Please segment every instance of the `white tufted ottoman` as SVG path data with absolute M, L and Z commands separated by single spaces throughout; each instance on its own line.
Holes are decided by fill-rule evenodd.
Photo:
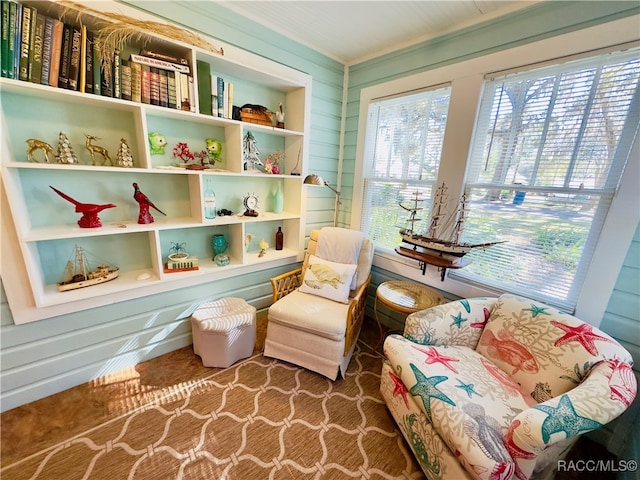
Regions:
M 229 297 L 201 304 L 191 315 L 194 354 L 200 356 L 205 367 L 219 367 L 226 368 L 238 360 L 252 355 L 255 343 L 256 333 L 256 309 L 244 300 L 239 298 Z

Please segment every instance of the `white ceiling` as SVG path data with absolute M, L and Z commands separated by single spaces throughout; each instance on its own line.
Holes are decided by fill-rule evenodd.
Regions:
M 482 22 L 531 5 L 537 1 L 513 0 L 431 0 L 414 1 L 392 0 L 381 1 L 361 0 L 344 1 L 338 0 L 256 1 L 234 0 L 215 0 L 227 8 L 345 64 L 350 65 L 421 42 L 439 35 Z

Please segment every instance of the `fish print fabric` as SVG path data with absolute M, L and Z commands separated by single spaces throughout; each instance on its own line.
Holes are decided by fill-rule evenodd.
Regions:
M 611 337 L 571 315 L 562 313 L 556 309 L 527 299 L 505 294 L 498 298 L 478 343 L 477 351 L 506 373 L 539 402 L 558 396 L 576 387 L 585 377 L 593 366 L 602 360 L 617 359 L 628 363 L 632 361 L 628 353 Z

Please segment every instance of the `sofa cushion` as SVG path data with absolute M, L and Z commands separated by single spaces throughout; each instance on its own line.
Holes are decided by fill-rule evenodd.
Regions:
M 474 350 L 463 346 L 427 346 L 417 345 L 402 337 L 393 335 L 387 338 L 384 346 L 385 354 L 395 373 L 407 390 L 398 389 L 398 394 L 406 395 L 419 405 L 450 449 L 458 454 L 469 471 L 484 472 L 479 478 L 490 478 L 492 472 L 514 470 L 516 467 L 503 442 L 513 417 L 536 403 L 533 399 L 494 365 Z
M 300 330 L 304 330 L 337 341 L 344 341 L 348 305 L 320 297 L 303 293 L 298 289 L 281 298 L 269 308 L 269 322 L 274 322 L 294 327 Z
M 630 361 L 628 354 L 618 343 L 606 334 L 570 315 L 562 313 L 556 309 L 531 300 L 505 294 L 500 297 L 495 305 L 477 346 L 477 351 L 494 363 L 535 398 L 539 403 L 571 390 L 583 380 L 593 365 L 605 359 L 617 358 Z
M 301 292 L 326 298 L 343 303 L 348 303 L 351 288 L 351 284 L 355 274 L 357 266 L 356 264 L 346 264 L 333 262 L 311 255 L 309 258 L 309 265 L 304 274 L 301 285 L 299 289 Z

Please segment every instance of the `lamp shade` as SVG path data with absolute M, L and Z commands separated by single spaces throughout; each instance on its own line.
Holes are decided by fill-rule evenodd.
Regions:
M 306 176 L 303 183 L 308 185 L 319 186 L 325 186 L 326 183 L 323 179 L 323 178 L 316 174 L 311 174 Z

